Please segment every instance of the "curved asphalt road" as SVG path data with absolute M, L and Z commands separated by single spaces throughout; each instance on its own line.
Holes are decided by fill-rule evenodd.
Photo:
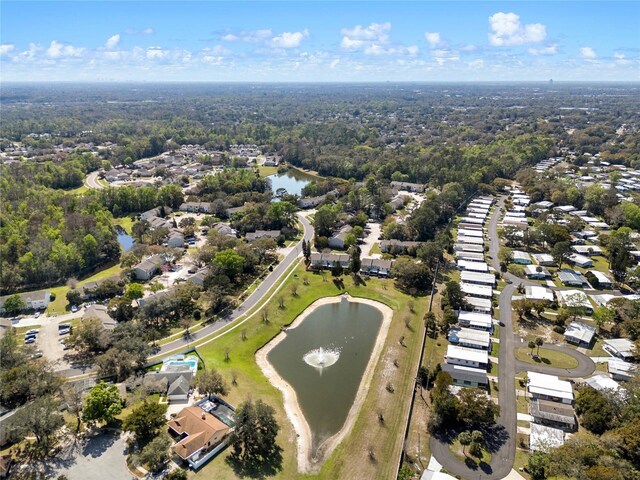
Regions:
M 165 356 L 173 351 L 190 348 L 195 341 L 201 340 L 226 326 L 246 313 L 259 303 L 287 271 L 292 264 L 302 255 L 301 240 L 296 245 L 289 253 L 245 300 L 242 304 L 225 317 L 193 333 L 189 339 L 181 338 L 161 346 L 159 351 L 156 352 L 149 360 Z M 302 224 L 304 230 L 303 239 L 309 241 L 313 239 L 314 233 L 314 229 L 306 218 L 299 214 L 298 218 Z
M 245 300 L 242 304 L 225 317 L 195 332 L 187 340 L 183 337 L 161 346 L 159 350 L 147 360 L 154 360 L 176 351 L 185 350 L 193 346 L 194 342 L 202 340 L 241 317 L 259 303 L 284 275 L 292 264 L 302 255 L 301 240 L 289 253 Z M 313 227 L 305 217 L 299 214 L 298 218 L 304 229 L 303 239 L 309 241 L 313 239 L 314 233 Z M 66 377 L 73 377 L 93 372 L 91 367 L 83 368 L 79 367 L 58 372 Z
M 95 189 L 103 189 L 106 187 L 105 186 L 98 182 L 98 176 L 100 172 L 101 171 L 96 171 L 89 173 L 86 178 L 84 183 L 88 188 Z
M 578 367 L 569 370 L 517 361 L 514 355 L 514 349 L 522 345 L 521 339 L 516 339 L 513 333 L 512 304 L 512 297 L 516 290 L 518 284 L 539 286 L 539 283 L 517 277 L 507 272 L 503 272 L 502 277 L 512 282 L 503 289 L 499 297 L 500 319 L 499 367 L 498 374 L 499 387 L 498 398 L 500 413 L 495 426 L 503 431 L 502 437 L 506 439 L 492 457 L 489 467 L 483 470 L 473 470 L 457 460 L 452 454 L 447 443 L 441 441 L 432 436 L 430 440 L 431 452 L 447 470 L 466 479 L 476 479 L 499 480 L 509 475 L 513 467 L 516 449 L 517 414 L 515 386 L 514 381 L 516 372 L 531 371 L 572 378 L 586 377 L 595 371 L 595 364 L 589 357 L 566 346 L 545 344 L 544 348 L 560 351 L 578 360 Z M 499 198 L 488 226 L 489 251 L 491 258 L 491 265 L 500 272 L 499 252 L 500 242 L 497 232 L 497 228 L 505 198 Z M 557 286 L 552 290 L 562 290 Z

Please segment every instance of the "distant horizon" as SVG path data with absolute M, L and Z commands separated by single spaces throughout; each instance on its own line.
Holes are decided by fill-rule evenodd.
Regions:
M 640 2 L 616 1 L 457 2 L 321 1 L 182 1 L 47 1 L 43 2 L 4 0 L 0 25 L 0 77 L 1 81 L 118 83 L 123 82 L 258 83 L 465 82 L 548 82 L 593 82 L 640 81 L 640 33 L 636 23 L 640 15 Z
M 195 85 L 406 85 L 440 85 L 444 84 L 473 85 L 509 85 L 536 84 L 551 85 L 560 84 L 564 85 L 575 84 L 601 84 L 614 85 L 619 84 L 640 86 L 640 80 L 557 80 L 551 79 L 549 80 L 447 80 L 440 81 L 434 80 L 415 80 L 397 81 L 393 80 L 369 81 L 360 81 L 356 80 L 348 81 L 310 81 L 244 81 L 240 80 L 232 81 L 200 80 L 168 80 L 164 81 L 160 80 L 147 81 L 143 80 L 60 80 L 48 81 L 42 80 L 26 81 L 16 80 L 0 81 L 0 85 L 45 85 L 68 84 L 85 84 L 124 85 L 128 84 L 141 85 L 170 85 L 174 84 Z

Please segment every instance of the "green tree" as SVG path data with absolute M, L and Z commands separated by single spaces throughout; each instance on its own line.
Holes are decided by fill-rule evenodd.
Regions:
M 537 337 L 535 340 L 535 344 L 537 348 L 537 350 L 536 355 L 539 356 L 539 351 L 540 347 L 544 344 L 544 340 L 540 337 Z
M 612 405 L 602 393 L 589 386 L 578 388 L 578 393 L 575 405 L 575 410 L 580 418 L 582 426 L 588 430 L 596 434 L 600 434 L 612 428 L 615 415 L 615 411 Z
M 466 457 L 466 447 L 470 445 L 472 441 L 472 439 L 471 432 L 467 431 L 462 431 L 458 436 L 458 440 L 462 446 L 463 448 L 463 453 Z
M 360 247 L 354 245 L 349 248 L 350 260 L 350 270 L 353 275 L 357 275 L 360 270 L 361 266 L 361 261 L 360 254 L 361 256 L 361 251 Z
M 413 289 L 424 292 L 431 288 L 433 277 L 427 266 L 421 263 L 418 263 L 406 257 L 399 257 L 394 263 L 391 270 L 392 276 L 396 279 L 396 283 L 401 290 L 409 291 Z
M 170 452 L 169 448 L 173 442 L 167 434 L 162 434 L 156 437 L 143 448 L 138 457 L 139 463 L 145 466 L 149 470 L 154 473 L 159 472 L 165 467 L 170 458 Z
M 340 277 L 343 273 L 343 268 L 340 262 L 336 261 L 334 261 L 334 262 L 331 269 L 332 276 L 336 277 Z
M 228 277 L 233 280 L 236 276 L 242 272 L 245 264 L 245 259 L 230 248 L 217 253 L 214 257 L 215 264 L 219 266 Z
M 124 420 L 122 426 L 125 431 L 131 432 L 135 435 L 137 442 L 145 442 L 157 435 L 160 430 L 165 426 L 166 422 L 165 414 L 168 406 L 151 401 L 145 401 L 133 410 Z
M 499 413 L 499 407 L 492 400 L 488 399 L 484 392 L 477 388 L 466 388 L 461 390 L 458 396 L 459 402 L 458 418 L 462 422 L 469 425 L 490 425 L 495 423 L 495 418 Z
M 38 447 L 42 449 L 45 454 L 49 452 L 54 442 L 54 435 L 64 424 L 64 418 L 60 410 L 60 401 L 49 395 L 36 399 L 32 402 L 17 410 L 11 422 L 13 428 L 11 433 L 15 440 L 20 440 L 28 435 L 33 435 L 36 439 Z
M 466 309 L 468 305 L 465 299 L 464 294 L 461 289 L 459 283 L 453 281 L 449 281 L 445 283 L 445 288 L 443 296 L 444 303 L 442 304 L 450 306 L 453 310 L 462 310 Z
M 4 308 L 7 313 L 12 316 L 17 314 L 26 308 L 26 304 L 20 295 L 15 294 L 6 299 L 4 304 Z
M 551 251 L 554 261 L 558 266 L 559 269 L 562 269 L 562 266 L 566 259 L 571 253 L 571 243 L 568 241 L 562 241 L 555 243 Z
M 274 408 L 259 400 L 255 402 L 248 400 L 240 405 L 236 411 L 236 426 L 230 437 L 230 445 L 232 449 L 232 456 L 243 463 L 260 461 L 262 459 L 267 459 L 278 454 L 280 449 L 275 441 L 280 428 L 276 420 Z
M 136 300 L 144 297 L 144 286 L 139 283 L 133 282 L 126 286 L 125 297 L 130 300 Z
M 628 227 L 623 227 L 613 232 L 609 236 L 609 268 L 617 281 L 624 281 L 627 273 L 627 269 L 632 265 L 632 258 L 630 252 L 632 250 L 630 237 L 631 231 Z
M 213 368 L 210 368 L 198 374 L 194 382 L 200 393 L 200 394 L 215 395 L 226 395 L 228 391 L 228 387 L 221 374 Z
M 338 218 L 338 207 L 327 205 L 322 205 L 317 210 L 314 216 L 313 225 L 317 236 L 322 236 L 329 237 L 333 231 Z
M 533 341 L 529 341 L 528 344 L 528 348 L 530 348 L 531 352 L 531 354 L 529 355 L 533 356 L 533 351 L 536 347 L 536 343 Z
M 83 419 L 88 422 L 111 422 L 122 410 L 123 401 L 116 385 L 99 382 L 91 389 L 85 399 L 85 403 L 83 411 Z
M 83 300 L 83 296 L 80 290 L 74 289 L 70 289 L 66 294 L 66 298 L 69 304 L 72 305 L 76 305 L 76 306 L 81 304 Z

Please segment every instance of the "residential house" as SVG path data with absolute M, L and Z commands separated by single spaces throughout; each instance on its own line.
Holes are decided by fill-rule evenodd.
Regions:
M 475 253 L 484 253 L 484 249 L 483 245 L 476 245 L 460 243 L 456 243 L 454 246 L 454 251 L 466 252 Z M 381 244 L 381 248 L 382 250 L 382 246 Z
M 475 329 L 454 326 L 449 329 L 448 339 L 451 343 L 459 345 L 463 347 L 472 348 L 483 350 L 489 350 L 491 347 L 491 334 L 487 331 L 483 331 Z
M 390 184 L 391 188 L 399 190 L 410 191 L 408 192 L 424 193 L 425 189 L 425 185 L 423 184 L 413 183 L 407 182 L 391 181 Z
M 564 403 L 560 403 L 539 398 L 533 398 L 530 402 L 530 415 L 535 423 L 569 431 L 573 431 L 577 428 L 577 424 L 573 407 Z
M 165 263 L 163 258 L 159 255 L 153 255 L 144 260 L 136 265 L 133 269 L 133 274 L 136 279 L 145 281 L 149 280 L 159 271 L 161 266 Z
M 627 381 L 631 380 L 635 377 L 636 365 L 631 363 L 620 360 L 614 359 L 608 360 L 608 371 L 612 378 L 613 379 L 619 381 Z
M 579 267 L 584 268 L 588 268 L 593 266 L 593 261 L 591 258 L 578 254 L 572 254 L 567 257 L 567 259 L 569 262 Z
M 460 282 L 460 286 L 463 293 L 468 296 L 487 299 L 491 299 L 493 296 L 493 288 L 489 286 L 472 284 L 464 282 Z
M 531 265 L 532 263 L 531 257 L 528 253 L 521 251 L 513 251 L 512 253 L 513 263 L 523 265 Z
M 612 287 L 612 280 L 600 271 L 594 270 L 589 270 L 587 273 L 587 278 L 590 278 L 588 274 L 593 275 L 597 281 L 597 288 L 604 289 L 608 289 Z
M 313 252 L 310 257 L 310 267 L 317 269 L 332 268 L 336 262 L 340 264 L 343 268 L 348 268 L 350 263 L 350 255 L 345 253 L 321 253 Z
M 484 258 L 485 258 L 483 253 L 458 251 L 454 252 L 455 257 L 460 260 L 464 260 L 476 262 L 484 262 Z
M 178 441 L 170 449 L 193 468 L 197 469 L 227 445 L 225 441 L 232 428 L 210 413 L 197 406 L 183 408 L 174 418 L 167 422 L 169 429 L 178 437 Z
M 402 195 L 396 195 L 396 196 L 392 198 L 389 202 L 392 208 L 392 211 L 396 212 L 395 211 L 404 207 L 405 203 L 405 197 Z
M 455 345 L 448 345 L 445 358 L 447 363 L 453 365 L 457 365 L 475 368 L 484 369 L 488 367 L 489 360 L 487 351 L 480 350 L 473 348 L 467 348 Z
M 382 253 L 400 254 L 404 253 L 408 251 L 415 251 L 420 244 L 420 242 L 411 241 L 389 240 L 381 240 L 380 243 L 380 249 Z
M 140 214 L 139 217 L 140 220 L 149 220 L 154 217 L 163 217 L 171 213 L 172 209 L 167 206 L 162 206 L 160 207 L 156 207 Z
M 457 235 L 461 237 L 470 237 L 483 238 L 484 236 L 482 229 L 469 229 L 459 228 L 457 232 Z
M 351 232 L 353 228 L 349 225 L 345 225 L 342 227 L 328 239 L 328 243 L 329 247 L 336 249 L 342 249 L 346 248 L 345 241 L 347 237 Z
M 212 227 L 212 228 L 221 234 L 233 237 L 237 237 L 237 231 L 228 225 L 223 223 L 218 223 Z
M 179 210 L 183 212 L 196 213 L 205 213 L 209 214 L 213 212 L 213 202 L 185 202 L 180 205 Z
M 459 311 L 458 316 L 458 322 L 461 326 L 483 331 L 491 332 L 493 328 L 493 320 L 490 314 L 475 312 L 463 311 Z
M 490 299 L 469 296 L 465 296 L 465 302 L 472 308 L 473 312 L 478 313 L 491 314 L 492 310 L 492 303 Z
M 190 282 L 200 287 L 204 287 L 204 282 L 209 272 L 209 268 L 207 267 L 200 270 L 186 279 L 187 282 Z
M 552 290 L 548 288 L 541 286 L 525 286 L 525 297 L 527 300 L 538 301 L 546 301 L 553 302 L 555 298 Z
M 465 236 L 459 235 L 457 238 L 457 243 L 476 245 L 483 246 L 484 244 L 484 239 L 481 237 L 477 237 Z
M 524 272 L 527 278 L 530 279 L 545 280 L 543 279 L 551 278 L 551 274 L 545 267 L 538 265 L 525 265 Z
M 491 286 L 495 286 L 496 282 L 496 278 L 494 274 L 488 273 L 481 273 L 466 271 L 463 270 L 461 273 L 461 282 L 472 284 Z
M 564 333 L 565 340 L 569 343 L 575 344 L 581 347 L 589 347 L 591 344 L 595 335 L 596 331 L 595 327 L 581 322 L 574 321 L 569 324 Z
M 245 237 L 247 241 L 251 242 L 252 241 L 261 238 L 268 238 L 277 239 L 281 234 L 281 230 L 256 230 L 258 231 L 246 233 Z
M 603 254 L 602 248 L 598 246 L 594 245 L 571 245 L 571 249 L 578 254 L 585 256 L 594 256 Z
M 30 310 L 42 310 L 46 309 L 50 301 L 51 293 L 47 290 L 44 291 L 30 292 L 18 294 L 25 304 L 23 311 Z M 0 313 L 4 313 L 4 305 L 7 299 L 13 295 L 8 295 L 0 297 Z
M 560 304 L 566 307 L 583 308 L 587 314 L 591 314 L 593 311 L 593 307 L 589 300 L 587 296 L 583 291 L 579 290 L 558 290 L 557 293 L 558 300 Z
M 572 270 L 566 269 L 557 271 L 557 276 L 561 283 L 566 286 L 574 286 L 581 287 L 587 283 L 586 278 L 579 272 Z
M 560 447 L 564 444 L 564 437 L 565 435 L 563 430 L 535 423 L 530 423 L 529 448 L 531 452 L 540 451 L 548 452 L 548 450 Z
M 184 376 L 180 376 L 172 382 L 169 386 L 167 392 L 167 398 L 170 403 L 183 403 L 188 401 L 190 390 L 190 381 Z
M 636 348 L 634 342 L 627 338 L 617 338 L 615 339 L 611 339 L 605 340 L 603 348 L 612 355 L 625 361 L 632 361 L 636 356 Z
M 459 270 L 473 272 L 485 273 L 489 271 L 488 265 L 484 262 L 471 261 L 462 259 L 457 260 L 457 267 Z
M 604 374 L 600 374 L 585 379 L 584 383 L 599 391 L 619 391 L 621 387 L 617 382 L 608 376 Z
M 549 254 L 544 253 L 542 254 L 533 254 L 532 256 L 535 261 L 538 265 L 545 266 L 554 266 L 555 262 L 553 256 Z
M 459 386 L 486 388 L 488 385 L 488 379 L 486 370 L 450 364 L 442 364 L 441 367 L 443 372 L 448 373 L 452 378 L 453 384 Z
M 393 264 L 393 260 L 389 260 L 377 258 L 373 258 L 363 257 L 361 260 L 361 265 L 360 272 L 363 274 L 376 276 L 383 277 L 388 277 L 390 274 L 391 268 Z
M 179 248 L 184 247 L 184 243 L 185 239 L 183 233 L 176 229 L 171 229 L 168 235 L 167 242 L 167 246 L 173 248 Z
M 97 318 L 102 324 L 103 328 L 108 330 L 112 330 L 117 326 L 117 321 L 115 320 L 109 315 L 107 307 L 104 305 L 95 304 L 87 307 L 84 311 L 82 319 L 84 323 L 85 322 L 90 319 Z
M 527 374 L 527 389 L 533 399 L 540 399 L 572 405 L 574 400 L 574 396 L 571 383 L 567 381 L 561 381 L 557 376 L 528 371 Z

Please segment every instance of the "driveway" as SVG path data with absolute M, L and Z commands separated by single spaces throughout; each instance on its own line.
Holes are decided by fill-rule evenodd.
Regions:
M 365 257 L 377 258 L 381 258 L 381 254 L 371 254 L 370 252 L 373 247 L 375 243 L 379 242 L 380 237 L 381 233 L 381 223 L 367 223 L 367 227 L 370 229 L 370 233 L 363 239 L 363 243 L 361 247 L 362 255 Z
M 120 434 L 104 433 L 71 446 L 64 450 L 54 459 L 48 461 L 45 467 L 46 478 L 55 478 L 62 474 L 66 475 L 71 480 L 126 480 L 134 478 L 126 466 L 126 448 L 125 441 Z

